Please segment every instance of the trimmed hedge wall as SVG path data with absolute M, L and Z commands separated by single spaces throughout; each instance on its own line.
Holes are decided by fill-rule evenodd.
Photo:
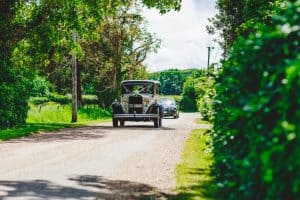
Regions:
M 215 159 L 214 172 L 219 190 L 219 198 L 225 199 L 299 199 L 300 193 L 300 99 L 300 0 L 289 3 L 284 15 L 274 17 L 274 27 L 269 27 L 257 24 L 258 32 L 246 38 L 239 38 L 234 46 L 229 59 L 224 63 L 223 70 L 217 79 L 217 93 L 215 110 L 216 114 L 214 122 L 214 153 Z

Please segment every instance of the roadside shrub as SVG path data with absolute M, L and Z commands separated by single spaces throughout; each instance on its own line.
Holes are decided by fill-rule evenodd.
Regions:
M 29 101 L 31 103 L 35 105 L 42 105 L 50 101 L 49 98 L 45 97 L 31 97 Z
M 239 38 L 235 44 L 229 58 L 223 65 L 223 70 L 217 80 L 217 93 L 215 110 L 217 114 L 214 121 L 214 153 L 215 159 L 214 172 L 219 190 L 219 198 L 227 199 L 299 199 L 300 193 L 300 162 L 299 158 L 300 148 L 300 55 L 300 0 L 289 3 L 284 15 L 274 17 L 273 27 L 257 24 L 258 32 L 246 38 Z
M 98 105 L 99 103 L 98 97 L 95 95 L 83 95 L 83 104 L 86 105 Z
M 214 74 L 211 70 L 205 74 L 201 74 L 201 76 L 192 76 L 188 78 L 184 85 L 183 92 L 183 96 L 180 105 L 181 110 L 186 111 L 200 111 L 201 114 L 204 120 L 210 121 L 213 119 L 214 113 L 213 106 L 215 94 L 215 89 L 214 85 L 215 81 Z
M 196 100 L 198 96 L 198 95 L 196 92 L 195 87 L 196 81 L 194 77 L 189 77 L 184 84 L 183 91 L 183 95 L 182 99 L 180 103 L 180 110 L 188 112 L 193 112 L 198 110 L 197 108 L 197 104 Z
M 70 95 L 62 95 L 55 93 L 50 93 L 48 97 L 49 101 L 55 102 L 59 104 L 64 105 L 71 104 L 72 102 L 72 96 Z
M 196 100 L 194 99 L 192 99 L 186 96 L 185 96 L 181 99 L 180 106 L 180 110 L 186 112 L 193 112 L 197 111 Z
M 29 101 L 31 103 L 35 105 L 41 105 L 47 103 L 51 101 L 57 103 L 61 105 L 65 105 L 70 104 L 72 103 L 72 99 L 71 94 L 67 95 L 60 95 L 55 93 L 51 93 L 47 96 L 49 97 L 31 97 Z M 97 96 L 95 95 L 84 95 L 82 96 L 84 105 L 98 105 L 99 101 Z
M 50 92 L 52 86 L 51 85 L 47 79 L 43 77 L 38 76 L 32 81 L 32 85 L 31 96 L 36 97 L 46 97 Z
M 0 79 L 0 129 L 5 129 L 13 127 L 17 125 L 24 124 L 26 119 L 28 108 L 27 102 L 29 98 L 29 84 L 24 78 L 19 76 L 17 72 L 11 71 L 12 72 L 6 73 L 6 77 Z
M 201 78 L 198 81 L 197 88 L 196 90 L 198 91 L 197 106 L 204 120 L 211 121 L 213 120 L 214 116 L 214 111 L 213 107 L 214 103 L 214 99 L 216 94 L 215 87 L 215 82 L 214 77 L 213 75 L 209 75 Z

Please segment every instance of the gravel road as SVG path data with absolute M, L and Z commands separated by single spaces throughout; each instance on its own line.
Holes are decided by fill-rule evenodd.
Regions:
M 163 128 L 153 129 L 153 123 L 126 123 L 126 127 L 113 129 L 110 122 L 92 126 L 73 129 L 67 129 L 56 132 L 33 135 L 29 137 L 0 143 L 0 199 L 28 199 L 33 200 L 42 199 L 165 199 L 174 194 L 175 182 L 175 166 L 179 162 L 184 142 L 191 130 L 200 127 L 193 121 L 200 115 L 196 113 L 182 114 L 179 119 L 163 119 Z

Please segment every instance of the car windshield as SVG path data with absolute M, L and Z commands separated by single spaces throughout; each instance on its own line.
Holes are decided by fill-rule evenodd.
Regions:
M 122 94 L 126 94 L 134 92 L 143 93 L 153 94 L 153 92 L 154 84 L 152 83 L 126 83 L 122 84 Z
M 174 106 L 175 104 L 175 100 L 171 98 L 162 98 L 158 100 L 159 103 L 163 105 L 170 106 Z

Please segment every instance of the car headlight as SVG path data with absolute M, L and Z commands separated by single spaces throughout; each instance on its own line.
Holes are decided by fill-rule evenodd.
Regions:
M 151 101 L 147 98 L 143 98 L 145 99 L 143 100 L 145 105 L 148 105 L 150 102 Z
M 124 105 L 124 104 L 128 104 L 128 99 L 124 99 L 126 98 L 122 99 L 121 103 Z

